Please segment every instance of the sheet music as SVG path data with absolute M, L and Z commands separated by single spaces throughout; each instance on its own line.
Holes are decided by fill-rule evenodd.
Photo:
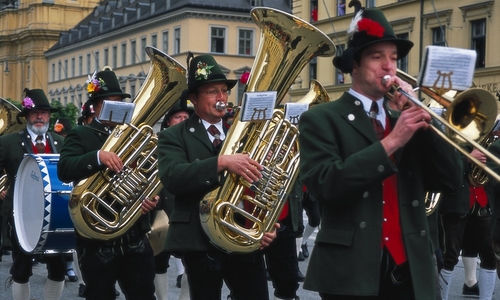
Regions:
M 265 92 L 245 92 L 243 99 L 240 114 L 240 121 L 263 121 L 271 119 L 274 109 L 277 95 L 277 91 L 267 91 Z
M 461 91 L 465 90 L 471 87 L 474 74 L 475 63 L 477 55 L 475 50 L 448 47 L 434 46 L 427 46 L 426 50 L 418 78 L 418 85 L 431 88 L 442 88 Z
M 100 114 L 98 118 L 99 120 L 112 122 L 117 124 L 121 124 L 130 123 L 135 107 L 134 103 L 123 102 L 117 101 L 104 100 Z
M 286 103 L 284 106 L 284 114 L 285 119 L 289 120 L 292 124 L 298 124 L 299 120 L 300 117 L 303 112 L 307 111 L 309 107 L 309 103 Z

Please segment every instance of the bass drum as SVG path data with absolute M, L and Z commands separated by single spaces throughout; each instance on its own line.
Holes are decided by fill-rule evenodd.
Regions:
M 69 198 L 72 188 L 72 183 L 66 184 L 58 180 L 57 173 L 57 166 L 59 159 L 59 154 L 43 154 L 37 155 L 31 154 L 24 157 L 18 169 L 14 192 L 13 206 L 14 224 L 21 248 L 26 252 L 37 254 L 66 253 L 73 252 L 76 245 L 73 223 L 69 215 L 68 204 Z

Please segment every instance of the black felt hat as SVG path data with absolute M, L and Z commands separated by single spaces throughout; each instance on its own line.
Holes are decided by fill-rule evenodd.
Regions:
M 96 72 L 95 71 L 91 78 L 90 75 L 86 83 L 87 85 L 87 90 L 89 98 L 88 102 L 92 103 L 98 98 L 109 96 L 113 96 L 118 95 L 124 98 L 130 98 L 131 95 L 123 92 L 121 88 L 116 75 L 113 71 L 109 70 L 103 70 L 105 71 Z
M 51 107 L 47 98 L 43 90 L 41 89 L 34 89 L 30 90 L 26 87 L 24 91 L 25 93 L 25 97 L 22 102 L 22 111 L 17 114 L 17 118 L 21 117 L 25 117 L 29 111 L 39 109 L 48 110 L 51 112 L 55 112 L 59 109 Z
M 188 90 L 185 90 L 182 94 L 180 98 L 167 112 L 160 126 L 160 130 L 162 130 L 169 127 L 167 124 L 167 122 L 171 116 L 178 112 L 184 111 L 188 113 L 190 117 L 194 113 L 194 109 L 191 103 L 187 98 L 188 94 Z
M 188 56 L 189 71 L 188 78 L 188 86 L 189 92 L 193 92 L 197 88 L 202 85 L 206 83 L 217 82 L 226 82 L 228 89 L 232 89 L 236 84 L 238 80 L 231 80 L 227 79 L 222 70 L 216 61 L 213 56 L 207 54 L 194 57 L 192 53 L 189 51 Z
M 387 20 L 382 11 L 375 9 L 365 9 L 361 8 L 356 14 L 349 28 L 348 32 L 350 36 L 348 42 L 348 47 L 343 51 L 342 55 L 334 58 L 333 61 L 334 66 L 339 69 L 344 73 L 351 73 L 353 65 L 354 58 L 359 56 L 364 49 L 373 44 L 381 42 L 392 42 L 396 45 L 398 54 L 398 59 L 404 58 L 409 52 L 414 45 L 411 41 L 398 38 L 395 35 L 392 27 Z

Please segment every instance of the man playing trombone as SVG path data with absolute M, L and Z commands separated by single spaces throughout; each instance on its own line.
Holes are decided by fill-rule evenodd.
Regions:
M 341 56 L 335 57 L 333 64 L 344 73 L 351 73 L 353 87 L 336 101 L 318 105 L 303 114 L 299 123 L 301 152 L 300 179 L 322 204 L 322 226 L 316 238 L 314 250 L 311 255 L 304 285 L 305 289 L 318 291 L 322 299 L 435 299 L 436 273 L 424 203 L 424 191 L 452 191 L 459 186 L 461 170 L 456 151 L 428 128 L 432 122 L 430 114 L 398 91 L 392 97 L 397 111 L 389 108 L 387 94 L 395 84 L 410 95 L 414 95 L 411 85 L 396 77 L 397 60 L 405 57 L 413 46 L 411 41 L 398 39 L 382 12 L 375 9 L 361 9 L 354 19 L 347 48 Z

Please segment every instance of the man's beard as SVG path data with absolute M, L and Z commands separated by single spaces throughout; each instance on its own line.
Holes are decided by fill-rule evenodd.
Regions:
M 27 124 L 27 128 L 31 130 L 31 131 L 37 135 L 41 135 L 45 134 L 48 130 L 49 124 L 45 122 L 43 127 L 34 126 L 36 125 L 33 123 L 28 122 Z

